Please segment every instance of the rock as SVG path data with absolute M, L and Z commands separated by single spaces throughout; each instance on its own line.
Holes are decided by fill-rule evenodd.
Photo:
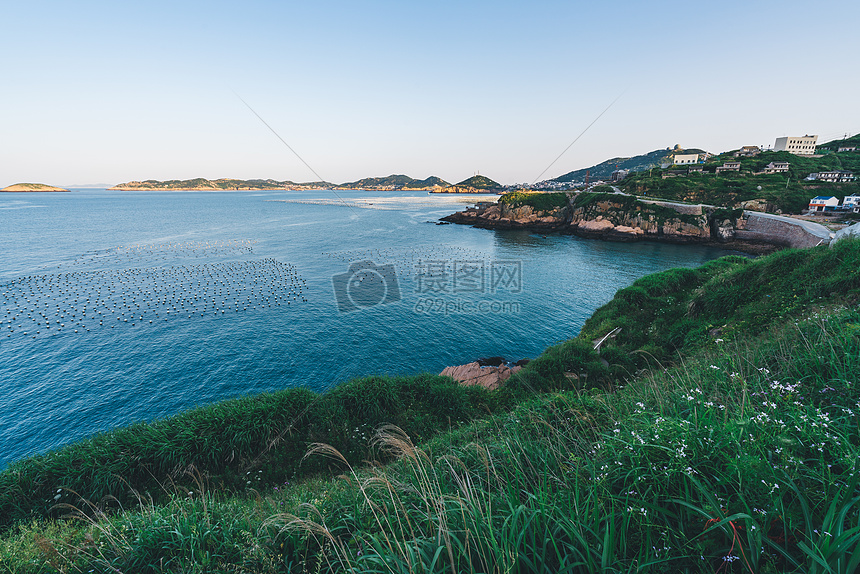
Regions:
M 449 376 L 465 386 L 472 386 L 476 385 L 481 386 L 490 390 L 495 390 L 514 373 L 518 371 L 521 367 L 517 366 L 510 368 L 503 364 L 499 366 L 495 367 L 488 366 L 482 367 L 478 361 L 463 365 L 446 367 L 440 374 L 443 376 Z
M 503 357 L 499 356 L 492 356 L 494 357 L 481 358 L 477 361 L 480 366 L 497 366 L 505 364 L 507 361 Z
M 830 243 L 831 246 L 837 242 L 843 239 L 850 237 L 860 237 L 860 223 L 858 223 L 853 225 L 846 227 L 836 232 L 833 238 Z

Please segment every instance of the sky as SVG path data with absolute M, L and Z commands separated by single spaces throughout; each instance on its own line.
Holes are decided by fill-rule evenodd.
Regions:
M 70 186 L 152 179 L 228 178 L 342 182 L 397 173 L 421 179 L 433 175 L 454 183 L 478 173 L 505 184 L 553 177 L 612 158 L 636 155 L 678 144 L 719 152 L 750 145 L 771 145 L 780 136 L 817 134 L 821 142 L 860 132 L 860 73 L 855 43 L 860 4 L 854 0 L 680 2 L 644 1 L 368 1 L 120 2 L 4 1 L 0 8 L 0 187 L 24 181 Z M 550 167 L 550 163 L 581 134 L 568 151 Z

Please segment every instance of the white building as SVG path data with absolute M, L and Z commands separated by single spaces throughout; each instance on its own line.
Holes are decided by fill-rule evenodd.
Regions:
M 813 212 L 831 211 L 835 209 L 839 206 L 839 201 L 837 197 L 829 196 L 818 196 L 810 200 L 808 211 Z
M 841 170 L 831 170 L 833 171 L 815 172 L 810 174 L 806 179 L 809 180 L 814 180 L 835 183 L 846 183 L 854 181 L 855 177 L 852 172 Z
M 845 196 L 843 202 L 842 207 L 846 210 L 850 210 L 856 212 L 860 212 L 860 194 L 856 193 L 849 196 Z
M 787 137 L 777 138 L 774 146 L 773 151 L 787 151 L 796 155 L 812 155 L 815 153 L 817 141 L 817 135 L 810 136 L 806 135 L 802 137 Z
M 763 169 L 763 173 L 768 174 L 787 172 L 789 171 L 790 164 L 787 162 L 771 162 Z
M 699 154 L 675 154 L 673 161 L 675 165 L 679 165 L 692 164 L 698 163 L 699 159 Z

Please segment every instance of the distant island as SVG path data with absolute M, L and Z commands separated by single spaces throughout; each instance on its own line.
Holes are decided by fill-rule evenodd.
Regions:
M 506 188 L 498 183 L 484 176 L 476 175 L 457 184 L 432 190 L 431 193 L 478 193 L 482 194 L 493 193 L 497 193 L 502 191 Z
M 0 190 L 0 192 L 69 192 L 68 189 L 37 183 L 20 183 L 11 185 Z
M 186 180 L 169 180 L 163 181 L 155 180 L 133 181 L 116 185 L 108 189 L 122 191 L 225 191 L 248 190 L 313 190 L 317 189 L 362 190 L 407 190 L 412 191 L 431 190 L 451 185 L 440 178 L 433 176 L 420 180 L 403 175 L 391 175 L 386 177 L 365 178 L 354 182 L 339 184 L 324 181 L 300 183 L 267 179 L 255 179 L 245 180 L 224 178 L 213 180 L 198 178 Z
M 338 185 L 336 189 L 348 190 L 352 189 L 375 190 L 408 190 L 412 191 L 431 190 L 438 188 L 448 187 L 450 184 L 444 180 L 434 175 L 422 180 L 415 179 L 405 175 L 391 175 L 386 177 L 378 177 L 366 178 L 353 182 L 346 183 Z
M 249 180 L 229 179 L 225 178 L 213 180 L 202 178 L 196 178 L 187 180 L 169 180 L 163 181 L 155 180 L 133 181 L 119 184 L 108 189 L 124 191 L 217 191 L 246 190 L 295 190 L 328 189 L 335 185 L 328 182 L 297 183 L 289 181 L 279 181 L 271 179 L 253 179 Z

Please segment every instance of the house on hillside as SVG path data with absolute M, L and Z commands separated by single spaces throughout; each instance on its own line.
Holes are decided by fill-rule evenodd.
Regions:
M 788 172 L 790 166 L 789 162 L 770 162 L 767 166 L 766 165 L 761 173 L 768 174 Z
M 850 147 L 839 147 L 837 151 L 838 152 L 852 152 L 857 150 L 858 149 L 855 145 Z
M 687 173 L 689 174 L 698 173 L 702 173 L 703 171 L 703 166 L 701 165 L 695 165 L 687 168 Z
M 852 172 L 841 170 L 831 170 L 833 171 L 816 172 L 810 173 L 805 180 L 816 181 L 820 181 L 832 183 L 845 183 L 854 181 L 855 177 Z
M 629 174 L 631 170 L 623 169 L 618 169 L 620 170 L 613 171 L 610 178 L 610 182 L 619 182 L 626 178 Z
M 699 162 L 699 154 L 676 154 L 673 158 L 674 165 L 680 165 L 695 164 Z
M 734 153 L 734 157 L 752 157 L 757 155 L 761 153 L 761 149 L 757 146 L 744 146 Z
M 776 151 L 787 151 L 796 155 L 811 155 L 815 154 L 817 142 L 817 135 L 810 136 L 806 135 L 801 137 L 797 136 L 777 138 L 773 150 Z
M 740 172 L 741 162 L 735 161 L 730 161 L 723 164 L 723 165 L 716 168 L 715 173 L 718 174 L 724 171 L 731 171 Z
M 811 212 L 822 212 L 833 211 L 838 208 L 839 204 L 838 198 L 831 196 L 818 196 L 810 200 L 808 211 Z
M 842 205 L 843 209 L 856 213 L 860 212 L 860 193 L 855 193 L 851 195 L 844 197 Z

